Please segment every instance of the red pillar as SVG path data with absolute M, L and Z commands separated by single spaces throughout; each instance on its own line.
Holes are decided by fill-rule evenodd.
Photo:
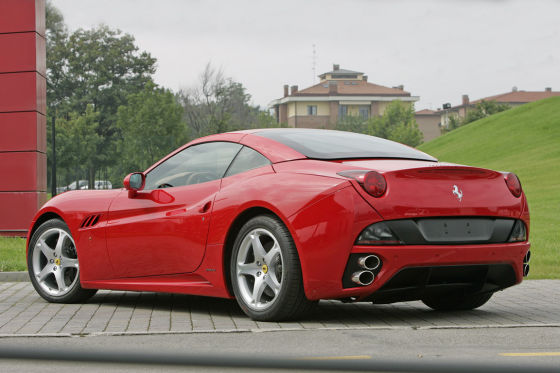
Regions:
M 45 0 L 0 0 L 0 235 L 25 236 L 32 218 L 39 208 L 46 200 L 46 57 L 45 34 Z

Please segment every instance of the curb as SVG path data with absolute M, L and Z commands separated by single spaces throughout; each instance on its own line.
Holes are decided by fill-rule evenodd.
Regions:
M 413 326 L 362 326 L 340 327 L 299 328 L 261 328 L 221 329 L 211 329 L 172 331 L 135 331 L 68 333 L 39 333 L 35 334 L 31 333 L 22 334 L 14 333 L 0 333 L 0 340 L 3 339 L 16 337 L 20 338 L 43 337 L 92 337 L 115 336 L 142 336 L 165 335 L 178 335 L 211 334 L 260 333 L 293 332 L 326 331 L 342 331 L 385 330 L 457 330 L 466 329 L 470 330 L 487 329 L 508 329 L 531 328 L 560 328 L 560 323 L 543 323 L 541 324 L 506 324 L 494 325 L 490 324 L 478 325 L 450 325 L 415 327 Z
M 0 282 L 29 282 L 29 275 L 27 271 L 19 271 L 15 272 L 0 272 Z

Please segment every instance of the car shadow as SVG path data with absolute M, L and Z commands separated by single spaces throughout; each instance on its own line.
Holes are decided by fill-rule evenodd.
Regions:
M 286 327 L 341 328 L 363 327 L 390 328 L 397 327 L 428 328 L 433 327 L 483 325 L 495 317 L 503 317 L 503 313 L 495 310 L 485 308 L 469 311 L 444 312 L 434 311 L 419 302 L 411 302 L 375 305 L 370 303 L 345 303 L 337 301 L 321 301 L 311 312 L 300 319 L 284 323 L 259 323 L 259 327 L 276 327 L 286 325 Z M 139 310 L 147 310 L 190 314 L 210 315 L 214 317 L 237 317 L 249 320 L 238 306 L 235 300 L 179 294 L 136 292 L 102 291 L 90 299 L 87 303 Z

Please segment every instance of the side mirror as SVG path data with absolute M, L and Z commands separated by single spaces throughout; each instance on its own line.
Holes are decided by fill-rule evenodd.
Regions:
M 126 176 L 123 181 L 124 188 L 129 191 L 129 197 L 135 196 L 136 192 L 143 189 L 145 184 L 145 174 L 138 172 L 132 173 Z

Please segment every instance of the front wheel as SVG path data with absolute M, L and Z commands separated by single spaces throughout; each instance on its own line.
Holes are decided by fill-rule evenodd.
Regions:
M 305 313 L 311 309 L 314 303 L 309 301 L 305 296 L 299 259 L 295 245 L 289 232 L 282 222 L 275 217 L 268 215 L 262 215 L 249 220 L 241 229 L 235 241 L 231 258 L 230 273 L 234 294 L 241 309 L 252 319 L 262 321 L 277 321 L 295 318 Z
M 487 303 L 494 293 L 480 293 L 482 294 L 477 294 L 446 297 L 427 297 L 422 299 L 422 302 L 429 307 L 435 310 L 447 311 L 470 310 L 475 309 Z
M 52 219 L 43 223 L 34 233 L 29 244 L 29 250 L 27 258 L 28 270 L 32 284 L 41 297 L 50 302 L 61 303 L 70 303 L 83 301 L 94 295 L 97 290 L 83 289 L 80 284 L 80 275 L 78 258 L 75 244 L 68 227 L 62 220 Z

